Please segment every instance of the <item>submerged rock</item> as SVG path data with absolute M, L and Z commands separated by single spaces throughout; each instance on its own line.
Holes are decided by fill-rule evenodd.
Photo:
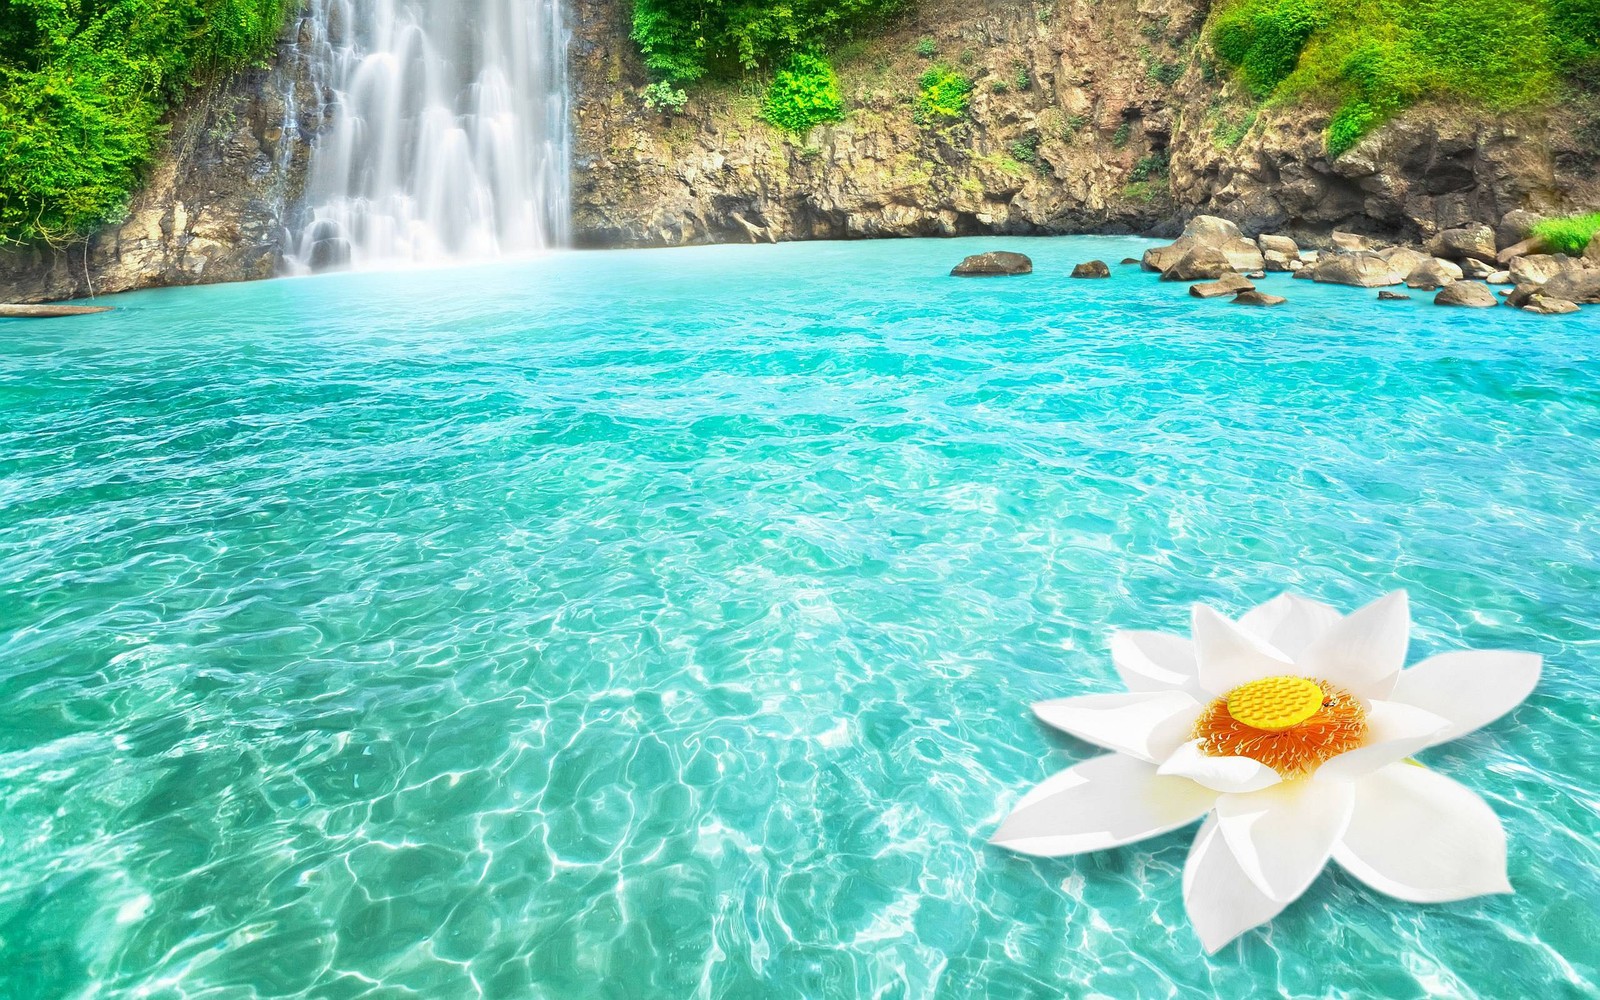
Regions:
M 1377 299 L 1381 301 L 1406 301 L 1410 300 L 1411 296 L 1406 294 L 1387 290 L 1380 290 L 1377 294 Z
M 1105 262 L 1098 260 L 1093 260 L 1075 265 L 1071 274 L 1072 278 L 1107 278 L 1111 276 L 1110 270 Z
M 51 318 L 100 313 L 111 311 L 113 307 L 29 304 L 0 304 L 0 318 Z
M 1121 265 L 1136 265 L 1141 263 L 1139 259 L 1129 257 L 1125 257 L 1120 262 Z
M 1374 253 L 1358 251 L 1321 258 L 1312 270 L 1314 281 L 1325 283 L 1334 283 L 1364 287 L 1372 287 L 1401 284 L 1404 279 L 1381 257 Z
M 1239 292 L 1232 300 L 1232 304 L 1256 305 L 1261 306 L 1272 306 L 1284 304 L 1287 300 L 1283 297 L 1262 292 L 1254 289 Z
M 1474 281 L 1453 282 L 1439 291 L 1433 300 L 1435 305 L 1481 308 L 1493 307 L 1499 305 L 1499 298 L 1486 286 Z
M 992 251 L 986 253 L 970 256 L 965 259 L 951 271 L 951 276 L 995 276 L 1028 274 L 1034 270 L 1031 259 L 1023 254 L 1005 251 Z
M 1191 296 L 1202 298 L 1211 298 L 1234 294 L 1239 292 L 1255 290 L 1255 286 L 1244 277 L 1234 274 L 1227 274 L 1214 281 L 1192 285 L 1188 291 Z

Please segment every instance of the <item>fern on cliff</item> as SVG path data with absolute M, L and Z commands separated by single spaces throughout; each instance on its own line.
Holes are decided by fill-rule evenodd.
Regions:
M 190 87 L 208 75 L 244 64 L 268 53 L 287 14 L 288 0 L 50 0 L 0 0 L 0 241 L 67 241 L 120 214 L 163 134 L 162 115 Z
M 1585 60 L 1600 58 L 1600 0 L 1232 0 L 1214 10 L 1208 33 L 1217 57 L 1234 67 L 1255 98 L 1276 101 L 1316 99 L 1336 108 L 1327 133 L 1328 152 L 1336 156 L 1349 149 L 1375 127 L 1405 106 L 1431 99 L 1465 100 L 1501 110 L 1547 101 L 1554 94 L 1565 71 Z

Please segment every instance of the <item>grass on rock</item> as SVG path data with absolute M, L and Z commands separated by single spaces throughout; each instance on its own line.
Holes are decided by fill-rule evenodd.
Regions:
M 1550 244 L 1554 250 L 1576 256 L 1585 252 L 1594 234 L 1600 231 L 1600 213 L 1586 214 L 1543 220 L 1531 227 L 1531 234 L 1542 238 Z

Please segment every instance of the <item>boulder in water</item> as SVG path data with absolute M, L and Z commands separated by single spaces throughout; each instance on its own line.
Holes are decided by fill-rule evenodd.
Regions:
M 1575 313 L 1579 311 L 1579 306 L 1570 300 L 1555 298 L 1535 292 L 1529 299 L 1528 303 L 1522 308 L 1526 311 L 1544 315 L 1555 315 Z
M 1093 260 L 1075 265 L 1071 274 L 1072 278 L 1107 278 L 1111 276 L 1109 268 L 1105 262 L 1098 260 Z
M 1380 290 L 1377 294 L 1377 299 L 1381 301 L 1405 301 L 1411 298 L 1409 295 L 1397 292 L 1386 290 Z
M 1497 249 L 1494 231 L 1488 225 L 1478 224 L 1443 230 L 1428 240 L 1424 248 L 1434 256 L 1463 262 L 1470 260 L 1492 263 L 1496 261 Z
M 1312 276 L 1317 282 L 1342 284 L 1363 287 L 1372 287 L 1401 284 L 1403 279 L 1383 258 L 1374 253 L 1362 251 L 1353 251 L 1321 258 L 1312 270 Z
M 967 257 L 951 271 L 951 276 L 996 276 L 1029 274 L 1033 269 L 1031 259 L 1023 254 L 1005 251 L 992 251 Z
M 1203 245 L 1195 245 L 1163 270 L 1161 280 L 1191 282 L 1206 279 L 1216 279 L 1233 272 L 1234 268 L 1227 255 L 1219 248 Z
M 1237 304 L 1263 306 L 1272 306 L 1284 304 L 1287 300 L 1283 297 L 1265 293 L 1255 289 L 1249 289 L 1238 293 L 1232 300 L 1232 304 Z
M 1234 274 L 1226 274 L 1214 281 L 1191 285 L 1189 295 L 1200 298 L 1212 298 L 1235 294 L 1239 292 L 1255 290 L 1255 286 L 1244 277 Z
M 1430 258 L 1425 262 L 1412 269 L 1406 279 L 1406 284 L 1412 288 L 1422 290 L 1437 290 L 1463 278 L 1462 269 L 1455 263 L 1437 258 Z
M 1555 299 L 1562 299 L 1581 304 L 1600 304 L 1600 271 L 1570 265 L 1546 282 L 1537 290 L 1539 294 Z
M 1475 281 L 1460 281 L 1451 284 L 1439 290 L 1434 299 L 1435 305 L 1480 308 L 1493 307 L 1499 305 L 1499 299 L 1487 286 Z

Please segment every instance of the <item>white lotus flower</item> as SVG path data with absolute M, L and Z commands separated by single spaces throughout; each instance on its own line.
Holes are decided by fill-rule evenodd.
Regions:
M 1104 849 L 1159 835 L 1205 817 L 1187 860 L 1182 891 L 1190 918 L 1209 953 L 1273 917 L 1308 888 L 1330 857 L 1370 887 L 1410 902 L 1442 902 L 1512 890 L 1506 875 L 1506 834 L 1488 804 L 1466 787 L 1406 758 L 1478 728 L 1516 707 L 1534 688 L 1542 667 L 1538 655 L 1505 651 L 1470 651 L 1439 654 L 1403 671 L 1410 623 L 1406 592 L 1396 591 L 1345 617 L 1324 604 L 1286 593 L 1233 621 L 1203 605 L 1193 607 L 1193 641 L 1157 632 L 1119 632 L 1112 641 L 1114 663 L 1130 692 L 1058 699 L 1033 706 L 1041 721 L 1112 751 L 1054 775 L 1023 797 L 991 842 L 1028 855 L 1063 856 Z

